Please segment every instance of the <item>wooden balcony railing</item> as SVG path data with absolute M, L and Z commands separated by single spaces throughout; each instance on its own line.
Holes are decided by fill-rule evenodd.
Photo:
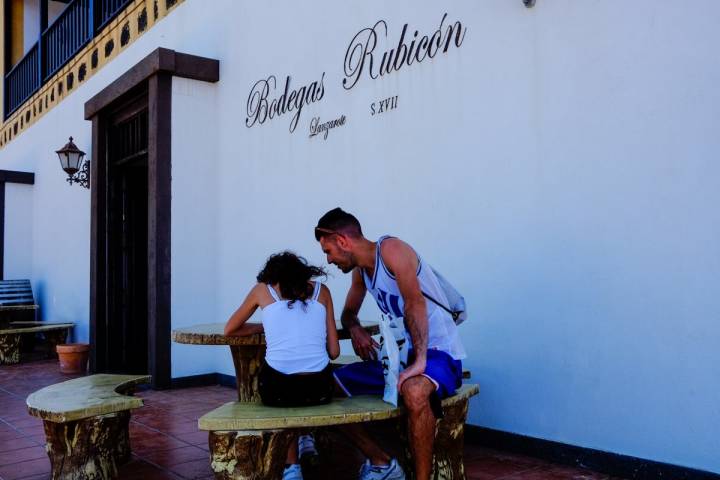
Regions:
M 45 82 L 57 72 L 85 46 L 109 22 L 133 0 L 72 0 L 52 24 L 42 32 L 38 41 L 14 67 L 4 77 L 4 118 L 6 119 L 43 86 Z

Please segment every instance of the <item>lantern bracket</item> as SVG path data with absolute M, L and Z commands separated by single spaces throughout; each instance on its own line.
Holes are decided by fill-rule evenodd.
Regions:
M 83 164 L 83 165 L 79 171 L 73 175 L 68 175 L 67 181 L 71 186 L 74 182 L 85 188 L 88 189 L 90 188 L 89 184 L 90 178 L 90 160 L 86 159 Z

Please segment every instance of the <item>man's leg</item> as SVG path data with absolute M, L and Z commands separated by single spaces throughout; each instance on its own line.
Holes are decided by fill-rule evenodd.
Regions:
M 378 466 L 388 465 L 391 461 L 391 457 L 375 443 L 364 427 L 360 424 L 346 424 L 338 427 L 342 433 L 346 435 L 357 448 L 369 459 L 371 464 Z
M 289 465 L 298 464 L 298 448 L 297 435 L 294 435 L 290 441 L 290 442 L 286 458 L 286 464 Z
M 436 421 L 430 406 L 429 397 L 435 390 L 435 384 L 425 376 L 415 376 L 405 381 L 402 386 L 402 394 L 408 413 L 408 432 L 410 446 L 414 461 L 416 480 L 429 480 L 431 474 Z
M 350 364 L 335 370 L 336 387 L 340 391 L 338 396 L 343 396 L 349 394 L 361 394 L 382 395 L 384 388 L 384 379 L 382 367 L 379 361 L 365 361 Z M 388 465 L 392 459 L 372 438 L 364 427 L 358 424 L 339 425 L 338 429 L 349 438 L 354 445 L 369 459 L 371 464 L 377 466 Z

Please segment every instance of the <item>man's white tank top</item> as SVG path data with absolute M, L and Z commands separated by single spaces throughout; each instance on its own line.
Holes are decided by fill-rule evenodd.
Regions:
M 395 277 L 384 264 L 381 254 L 381 243 L 391 236 L 383 236 L 377 242 L 374 274 L 371 279 L 363 269 L 362 273 L 366 287 L 376 301 L 378 306 L 383 313 L 394 318 L 400 318 L 404 316 L 404 302 Z M 426 298 L 428 321 L 428 349 L 434 349 L 446 352 L 455 360 L 461 360 L 466 358 L 466 353 L 459 337 L 457 327 L 449 313 L 431 301 Z M 424 262 L 418 254 L 418 264 L 417 277 L 422 291 L 444 305 L 449 305 L 447 298 L 430 266 Z
M 318 301 L 320 290 L 320 282 L 316 282 L 312 297 L 304 303 L 299 300 L 294 302 L 292 308 L 288 308 L 289 300 L 281 300 L 275 290 L 268 284 L 268 289 L 275 301 L 262 309 L 262 320 L 267 346 L 265 359 L 271 367 L 285 374 L 291 374 L 303 372 L 317 372 L 322 370 L 328 365 L 329 361 L 326 344 L 327 337 L 326 314 L 326 307 Z

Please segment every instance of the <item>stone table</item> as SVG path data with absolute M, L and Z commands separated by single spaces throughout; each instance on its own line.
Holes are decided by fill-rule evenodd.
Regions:
M 173 330 L 171 339 L 176 343 L 196 345 L 226 345 L 230 346 L 235 369 L 239 402 L 250 402 L 259 400 L 258 387 L 258 378 L 259 370 L 265 355 L 266 346 L 264 333 L 245 336 L 228 336 L 224 334 L 225 323 L 198 324 L 190 327 Z M 375 323 L 360 323 L 371 336 L 379 333 L 379 326 Z M 350 339 L 349 332 L 338 326 L 338 334 L 340 339 Z

